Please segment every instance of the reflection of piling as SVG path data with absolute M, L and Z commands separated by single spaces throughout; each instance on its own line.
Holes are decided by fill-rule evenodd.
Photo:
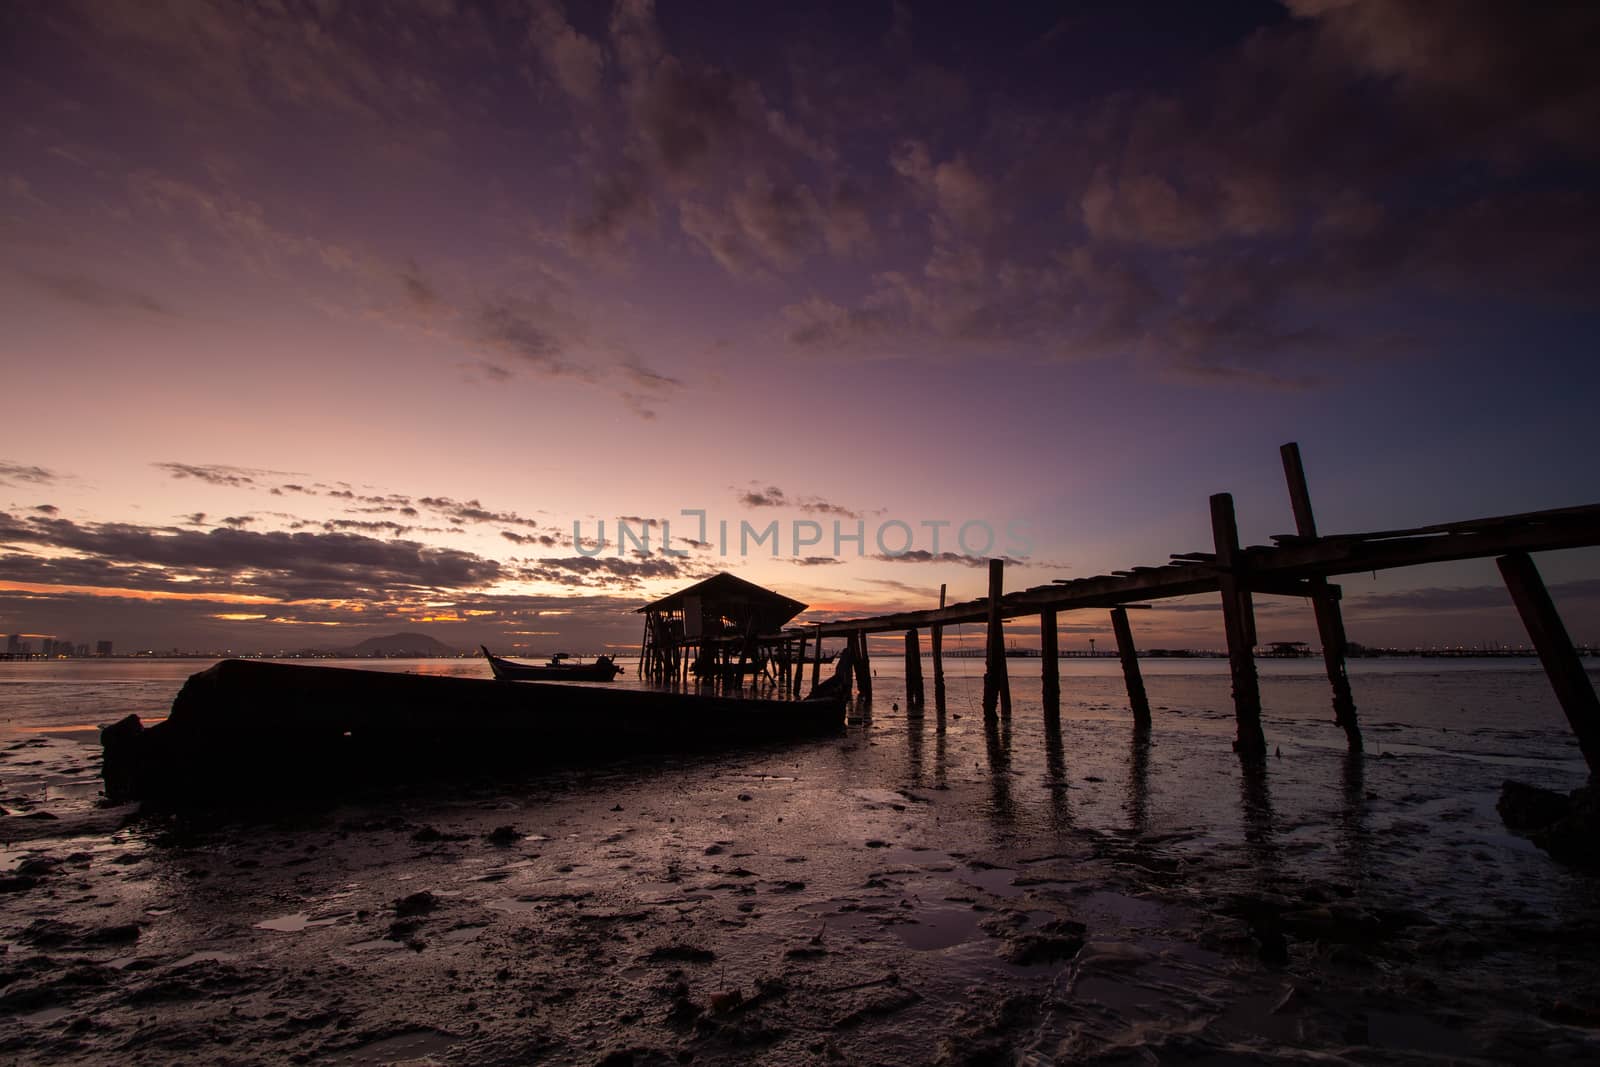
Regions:
M 984 678 L 983 707 L 985 716 L 993 716 L 998 701 L 1003 715 L 1009 716 L 1011 712 L 1011 701 L 1004 644 L 1002 606 L 1004 561 L 992 558 L 989 562 L 989 588 L 988 595 L 986 665 Z
M 1497 563 L 1518 611 L 1577 739 L 1592 776 L 1600 771 L 1600 702 L 1534 563 L 1527 554 L 1521 552 L 1499 557 Z
M 1112 609 L 1110 613 L 1127 691 L 1136 729 L 1147 732 L 1151 726 L 1151 716 L 1126 609 L 1120 606 Z
M 1042 692 L 1046 715 L 1059 714 L 1060 700 L 1058 631 L 1056 611 L 1047 609 L 1040 613 L 1041 636 Z
M 916 628 L 906 630 L 905 641 L 905 661 L 906 695 L 908 709 L 913 708 L 920 710 L 924 704 L 924 691 L 921 661 L 920 637 Z
M 1253 653 L 1256 638 L 1251 594 L 1242 579 L 1242 560 L 1231 493 L 1221 493 L 1210 498 L 1218 580 L 1228 649 L 1237 727 L 1235 749 L 1243 757 L 1258 758 L 1265 755 L 1266 745 L 1261 726 L 1261 708 L 1258 679 Z

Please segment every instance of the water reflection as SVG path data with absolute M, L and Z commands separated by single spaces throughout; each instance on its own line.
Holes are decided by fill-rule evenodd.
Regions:
M 918 787 L 923 786 L 924 778 L 925 716 L 920 708 L 908 707 L 906 715 L 907 761 L 907 778 L 911 786 Z
M 1365 759 L 1361 751 L 1347 751 L 1343 755 L 1341 783 L 1341 802 L 1336 849 L 1340 857 L 1345 877 L 1354 883 L 1360 883 L 1366 872 L 1370 834 L 1366 817 Z
M 1151 740 L 1151 731 L 1148 725 L 1136 726 L 1132 734 L 1129 765 L 1127 810 L 1129 814 L 1131 830 L 1140 835 L 1146 834 L 1150 827 L 1149 800 L 1149 760 Z
M 1268 779 L 1267 766 L 1265 760 L 1243 759 L 1240 763 L 1240 782 L 1242 817 L 1246 852 L 1262 875 L 1277 875 L 1278 851 L 1275 841 L 1275 820 Z
M 985 715 L 984 720 L 985 744 L 991 790 L 990 811 L 997 826 L 1008 826 L 1016 819 L 1015 802 L 1011 792 L 1010 772 L 1011 768 L 1011 724 L 1009 718 Z
M 1046 707 L 1043 719 L 1047 787 L 1049 794 L 1049 815 L 1052 830 L 1059 832 L 1071 827 L 1071 812 L 1060 710 Z

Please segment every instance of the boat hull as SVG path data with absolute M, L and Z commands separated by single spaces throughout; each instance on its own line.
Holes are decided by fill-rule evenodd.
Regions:
M 227 659 L 189 678 L 176 698 L 169 719 L 147 728 L 133 715 L 102 732 L 104 790 L 112 802 L 137 799 L 187 802 L 264 799 L 282 793 L 334 794 L 359 783 L 568 765 L 627 755 L 705 751 L 838 734 L 844 725 L 842 701 L 774 701 L 533 682 L 511 685 L 496 681 Z

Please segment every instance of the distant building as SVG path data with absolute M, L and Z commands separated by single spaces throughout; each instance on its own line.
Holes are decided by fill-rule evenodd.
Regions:
M 22 650 L 22 643 L 20 634 L 11 634 L 7 636 L 6 653 L 12 655 L 19 654 Z
M 102 640 L 97 642 L 95 656 L 103 658 L 113 656 L 113 642 L 108 640 Z

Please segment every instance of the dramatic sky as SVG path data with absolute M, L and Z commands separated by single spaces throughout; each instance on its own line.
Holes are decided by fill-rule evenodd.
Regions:
M 1013 586 L 1098 573 L 1209 546 L 1208 494 L 1234 491 L 1247 543 L 1292 529 L 1276 446 L 1301 442 L 1324 533 L 1402 526 L 1600 501 L 1597 334 L 1600 323 L 1600 83 L 1593 60 L 1600 5 L 1410 0 L 938 5 L 528 0 L 14 1 L 0 6 L 0 390 L 0 630 L 135 647 L 299 648 L 408 629 L 530 652 L 636 641 L 634 605 L 724 567 L 814 605 L 813 618 L 979 595 L 982 554 L 1008 554 Z M 1345 580 L 1350 636 L 1372 644 L 1524 640 L 1490 562 Z M 1600 641 L 1600 554 L 1550 554 L 1540 563 L 1578 639 Z M 1138 616 L 1146 644 L 1221 646 L 1214 605 L 1202 600 Z M 705 511 L 709 544 L 679 558 L 615 543 L 618 518 L 672 520 L 675 547 L 700 532 L 685 508 Z M 1264 608 L 1262 640 L 1315 638 L 1304 604 Z M 1107 630 L 1100 612 L 1063 618 L 1069 648 Z M 739 524 L 776 521 L 780 539 L 739 554 Z M 793 549 L 794 521 L 819 522 L 823 543 Z M 990 524 L 996 544 L 954 542 L 967 521 Z M 834 553 L 833 522 L 868 535 Z

